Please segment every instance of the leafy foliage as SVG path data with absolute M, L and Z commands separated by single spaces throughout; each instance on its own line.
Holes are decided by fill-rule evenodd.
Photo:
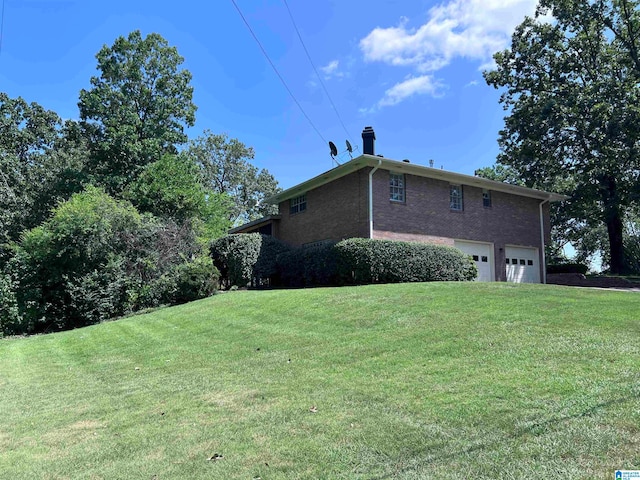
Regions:
M 191 142 L 186 153 L 200 168 L 206 185 L 214 191 L 228 196 L 233 199 L 234 203 L 229 213 L 229 219 L 234 223 L 242 223 L 257 219 L 267 215 L 277 213 L 277 206 L 265 204 L 264 200 L 280 190 L 274 177 L 265 169 L 260 170 L 249 162 L 255 157 L 252 147 L 247 147 L 237 139 L 231 139 L 225 134 L 215 134 L 205 130 L 204 135 Z
M 153 32 L 143 39 L 140 31 L 133 31 L 127 38 L 119 37 L 111 47 L 104 46 L 97 55 L 99 76 L 91 78 L 91 90 L 81 90 L 79 106 L 81 119 L 85 122 L 85 130 L 92 148 L 92 163 L 90 169 L 99 185 L 103 185 L 111 193 L 119 193 L 138 174 L 142 167 L 161 158 L 164 153 L 176 153 L 176 146 L 188 141 L 183 128 L 194 125 L 196 108 L 192 101 L 193 89 L 190 85 L 191 75 L 189 71 L 180 69 L 183 59 L 174 47 L 170 47 L 165 39 Z
M 251 284 L 254 279 L 254 269 L 259 257 L 262 243 L 262 236 L 257 233 L 252 233 L 248 234 L 234 234 L 225 236 L 213 241 L 211 244 L 210 250 L 213 263 L 220 273 L 221 284 L 227 288 L 234 286 L 237 287 L 245 287 Z
M 90 186 L 83 192 L 75 195 L 55 209 L 53 216 L 40 226 L 25 232 L 10 266 L 18 282 L 15 292 L 22 317 L 21 322 L 11 333 L 30 333 L 79 327 L 144 308 L 191 298 L 186 290 L 193 285 L 193 296 L 210 294 L 211 276 L 216 274 L 212 267 L 208 275 L 202 272 L 208 264 L 197 257 L 200 250 L 191 228 L 158 221 L 152 217 L 139 214 L 130 203 L 113 199 L 101 190 Z
M 21 323 L 17 300 L 15 295 L 16 287 L 15 283 L 10 276 L 0 271 L 0 338 L 4 333 L 2 332 L 14 330 L 16 325 Z
M 579 2 L 568 0 L 542 0 L 535 18 L 527 18 L 515 31 L 510 49 L 495 54 L 497 69 L 484 73 L 488 84 L 505 89 L 500 101 L 509 112 L 499 140 L 502 151 L 498 162 L 515 170 L 528 186 L 565 193 L 572 197 L 564 207 L 564 228 L 561 233 L 568 240 L 579 240 L 586 232 L 604 224 L 607 230 L 609 263 L 613 272 L 624 271 L 623 224 L 626 210 L 639 199 L 640 159 L 638 152 L 640 144 L 640 88 L 640 62 L 637 55 L 640 39 L 633 32 L 640 30 L 639 2 L 626 0 Z M 553 23 L 539 17 L 549 13 L 553 14 Z
M 125 195 L 141 212 L 148 212 L 160 218 L 175 220 L 180 223 L 192 221 L 205 238 L 209 240 L 216 238 L 224 234 L 231 227 L 228 218 L 228 211 L 231 206 L 231 201 L 226 195 L 217 193 L 204 186 L 197 166 L 186 156 L 165 154 L 161 159 L 145 166 L 140 175 L 126 190 Z
M 454 248 L 450 247 L 409 242 L 353 238 L 336 243 L 338 275 L 348 283 L 362 284 L 439 281 L 470 281 L 477 277 L 477 268 L 474 262 L 466 255 Z

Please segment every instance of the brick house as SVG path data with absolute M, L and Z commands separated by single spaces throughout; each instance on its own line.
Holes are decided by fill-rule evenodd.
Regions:
M 258 232 L 271 235 L 292 245 L 308 246 L 355 237 L 412 241 L 453 246 L 472 256 L 478 265 L 479 281 L 546 282 L 544 246 L 550 239 L 549 203 L 567 198 L 556 194 L 414 164 L 406 160 L 398 161 L 375 155 L 375 134 L 369 126 L 363 132 L 363 154 L 335 168 L 269 198 L 267 202 L 279 205 L 279 213 L 232 229 L 230 233 Z

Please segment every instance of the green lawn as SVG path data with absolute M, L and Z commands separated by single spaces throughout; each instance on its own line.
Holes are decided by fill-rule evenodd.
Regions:
M 408 479 L 550 479 L 613 478 L 614 469 L 640 469 L 640 294 L 536 285 L 431 283 L 303 290 L 226 293 L 194 303 L 64 333 L 0 341 L 0 478 L 5 479 Z

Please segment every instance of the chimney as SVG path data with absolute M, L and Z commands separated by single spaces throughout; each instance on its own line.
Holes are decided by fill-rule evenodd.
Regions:
M 362 132 L 363 146 L 363 153 L 370 155 L 375 155 L 375 132 L 371 126 L 366 126 Z

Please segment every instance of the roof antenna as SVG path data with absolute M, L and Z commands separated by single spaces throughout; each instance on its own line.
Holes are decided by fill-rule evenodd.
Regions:
M 347 150 L 349 153 L 350 158 L 353 158 L 352 153 L 353 153 L 353 149 L 349 141 L 350 140 L 346 140 L 346 144 Z
M 330 153 L 332 159 L 339 167 L 340 165 L 340 164 L 335 158 L 338 154 L 337 148 L 335 144 L 333 142 L 329 141 Z

